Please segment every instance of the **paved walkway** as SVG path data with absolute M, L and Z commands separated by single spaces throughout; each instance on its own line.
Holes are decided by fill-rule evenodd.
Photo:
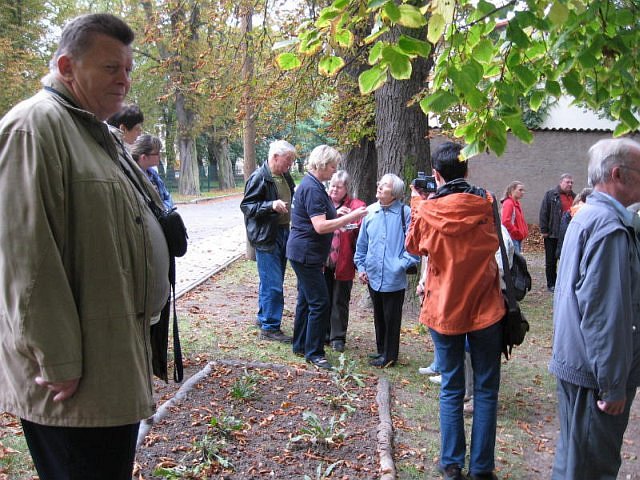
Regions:
M 184 257 L 177 259 L 176 270 L 176 297 L 180 296 L 206 280 L 217 271 L 243 255 L 246 250 L 246 237 L 242 213 L 239 207 L 242 195 L 240 194 L 225 198 L 178 205 L 178 211 L 182 217 L 187 229 L 189 240 L 187 252 Z

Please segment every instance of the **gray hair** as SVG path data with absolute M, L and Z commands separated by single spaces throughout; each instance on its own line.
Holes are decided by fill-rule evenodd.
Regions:
M 610 180 L 613 167 L 626 166 L 635 158 L 640 157 L 640 143 L 627 138 L 619 138 L 617 139 L 603 139 L 594 144 L 589 150 L 588 179 L 589 186 L 595 186 L 599 184 L 606 183 Z
M 276 140 L 271 143 L 269 147 L 268 157 L 268 161 L 270 161 L 277 155 L 281 155 L 279 156 L 290 154 L 296 155 L 297 153 L 295 147 L 288 142 L 284 140 Z
M 344 170 L 337 170 L 332 176 L 330 180 L 330 184 L 334 182 L 342 182 L 344 186 L 348 193 L 350 192 L 351 182 L 351 178 L 349 174 Z
M 326 168 L 327 164 L 333 163 L 338 164 L 342 157 L 339 151 L 332 147 L 327 145 L 319 145 L 313 149 L 307 161 L 306 166 L 308 170 L 320 170 Z
M 392 188 L 392 195 L 395 201 L 396 200 L 403 198 L 405 190 L 405 186 L 404 182 L 401 178 L 396 175 L 392 173 L 387 173 L 380 178 L 379 183 L 383 182 L 390 181 Z
M 123 20 L 116 16 L 105 13 L 100 13 L 96 14 L 87 14 L 76 17 L 66 24 L 62 32 L 58 47 L 50 63 L 50 72 L 57 72 L 57 61 L 61 55 L 66 55 L 72 58 L 79 58 L 92 47 L 93 37 L 97 34 L 103 34 L 115 39 L 128 46 L 133 42 L 135 35 L 133 31 Z
M 141 134 L 135 141 L 131 148 L 131 152 L 132 156 L 137 163 L 141 155 L 147 155 L 154 152 L 159 152 L 162 148 L 162 144 L 161 140 L 157 137 L 149 134 Z
M 560 175 L 560 182 L 561 182 L 565 179 L 570 178 L 568 179 L 573 179 L 573 175 L 569 173 L 564 173 Z

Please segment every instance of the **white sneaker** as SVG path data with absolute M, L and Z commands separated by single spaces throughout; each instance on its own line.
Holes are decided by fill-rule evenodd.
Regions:
M 424 375 L 438 375 L 439 372 L 434 371 L 430 366 L 428 367 L 421 367 L 418 369 L 418 373 Z
M 442 383 L 442 379 L 441 375 L 434 375 L 436 376 L 431 376 L 427 379 L 431 382 L 436 384 L 440 384 Z

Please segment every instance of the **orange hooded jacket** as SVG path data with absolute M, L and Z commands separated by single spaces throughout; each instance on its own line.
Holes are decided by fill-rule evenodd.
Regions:
M 411 204 L 412 210 L 412 219 L 406 242 L 406 248 L 409 253 L 429 256 L 424 298 L 419 321 L 441 334 L 456 335 L 486 328 L 501 320 L 505 313 L 505 306 L 499 282 L 499 272 L 495 257 L 495 253 L 499 246 L 493 214 L 492 199 L 468 193 L 457 193 L 423 201 L 420 197 L 413 197 Z

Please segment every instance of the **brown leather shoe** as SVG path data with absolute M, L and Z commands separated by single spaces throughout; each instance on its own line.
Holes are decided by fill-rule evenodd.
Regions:
M 271 331 L 267 330 L 261 329 L 259 338 L 262 340 L 276 341 L 284 343 L 292 343 L 292 337 L 286 335 L 280 330 Z

